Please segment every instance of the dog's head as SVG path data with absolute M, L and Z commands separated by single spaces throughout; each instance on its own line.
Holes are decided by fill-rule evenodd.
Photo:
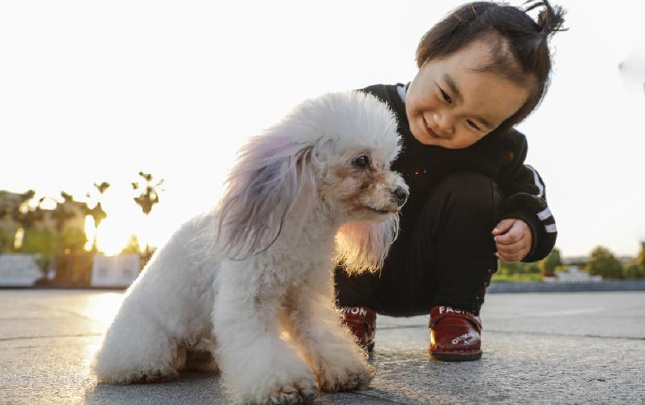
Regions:
M 318 172 L 318 188 L 320 197 L 344 223 L 336 236 L 336 259 L 350 274 L 366 271 L 375 271 L 381 268 L 390 246 L 396 238 L 398 230 L 398 212 L 408 198 L 408 188 L 400 175 L 391 170 L 391 164 L 400 151 L 400 138 L 397 132 L 396 118 L 386 105 L 373 96 L 356 92 L 329 94 L 300 107 L 305 111 L 300 114 L 319 127 L 324 135 L 312 149 L 314 167 Z
M 396 118 L 386 105 L 373 96 L 358 92 L 328 94 L 305 102 L 294 113 L 294 118 L 311 127 L 310 134 L 318 138 L 311 140 L 311 151 L 312 167 L 316 176 L 319 197 L 333 213 L 335 217 L 345 222 L 380 222 L 397 213 L 408 197 L 408 189 L 401 176 L 391 170 L 390 165 L 400 151 L 400 138 L 397 132 Z
M 288 215 L 297 215 L 304 221 L 316 207 L 323 209 L 331 220 L 345 223 L 337 236 L 338 260 L 353 270 L 373 270 L 380 267 L 398 228 L 398 211 L 407 198 L 408 190 L 401 176 L 391 171 L 390 166 L 400 150 L 400 140 L 396 130 L 396 118 L 386 105 L 373 96 L 358 92 L 328 93 L 301 103 L 278 124 L 261 135 L 251 139 L 241 151 L 236 165 L 230 173 L 227 191 L 220 206 L 220 229 L 226 228 L 225 250 L 237 256 L 257 253 L 270 247 L 279 236 Z

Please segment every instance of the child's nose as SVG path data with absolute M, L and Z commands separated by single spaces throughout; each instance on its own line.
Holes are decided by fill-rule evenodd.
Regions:
M 440 136 L 452 134 L 454 130 L 454 121 L 452 115 L 448 112 L 437 112 L 435 116 L 435 121 L 437 125 L 441 132 Z

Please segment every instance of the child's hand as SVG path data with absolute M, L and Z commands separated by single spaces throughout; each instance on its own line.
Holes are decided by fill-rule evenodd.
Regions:
M 514 262 L 522 260 L 530 251 L 532 244 L 532 235 L 529 226 L 523 221 L 519 219 L 510 218 L 500 221 L 492 232 L 497 250 L 496 256 L 501 260 L 505 262 Z

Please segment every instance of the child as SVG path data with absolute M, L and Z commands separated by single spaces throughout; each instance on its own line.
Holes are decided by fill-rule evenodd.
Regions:
M 335 275 L 338 304 L 345 316 L 344 321 L 364 347 L 373 348 L 376 313 L 394 316 L 430 314 L 431 356 L 444 361 L 478 360 L 482 355 L 480 336 L 482 325 L 478 316 L 492 275 L 497 269 L 497 261 L 536 261 L 545 257 L 553 248 L 556 238 L 555 221 L 546 203 L 544 183 L 536 170 L 524 163 L 527 152 L 526 137 L 512 128 L 529 115 L 540 102 L 548 86 L 551 63 L 547 39 L 562 26 L 564 11 L 544 1 L 533 2 L 526 10 L 490 2 L 476 2 L 463 5 L 426 33 L 419 43 L 416 59 L 420 71 L 408 85 L 376 85 L 362 89 L 385 101 L 397 115 L 404 148 L 392 167 L 403 175 L 410 188 L 410 198 L 402 211 L 399 237 L 393 245 L 380 274 L 349 277 L 338 268 Z M 542 8 L 537 23 L 525 13 L 538 7 Z

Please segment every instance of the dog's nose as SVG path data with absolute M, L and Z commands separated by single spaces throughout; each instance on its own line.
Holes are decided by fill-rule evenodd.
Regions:
M 405 188 L 401 187 L 397 187 L 393 192 L 394 197 L 396 202 L 399 207 L 403 206 L 407 200 L 409 193 Z

